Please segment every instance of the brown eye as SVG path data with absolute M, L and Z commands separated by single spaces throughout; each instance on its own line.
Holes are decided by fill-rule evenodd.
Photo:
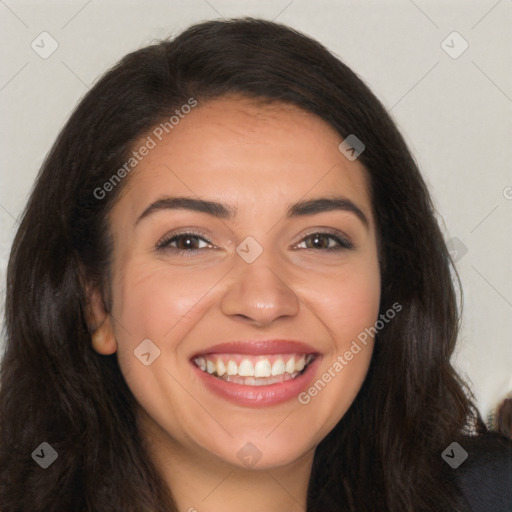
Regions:
M 332 251 L 340 250 L 345 249 L 352 249 L 353 245 L 347 240 L 339 236 L 333 234 L 327 233 L 313 233 L 302 239 L 307 249 L 312 249 Z
M 325 249 L 330 248 L 330 240 L 332 237 L 327 236 L 323 234 L 316 234 L 305 239 L 311 242 L 310 244 L 306 243 L 307 248 L 320 249 Z
M 199 249 L 199 238 L 195 236 L 181 235 L 174 238 L 176 241 L 176 248 L 182 250 Z
M 157 249 L 162 250 L 173 250 L 181 252 L 192 252 L 211 247 L 211 243 L 207 240 L 199 236 L 192 233 L 184 233 L 180 234 L 172 234 L 160 241 L 157 245 Z M 207 246 L 200 246 L 201 242 Z

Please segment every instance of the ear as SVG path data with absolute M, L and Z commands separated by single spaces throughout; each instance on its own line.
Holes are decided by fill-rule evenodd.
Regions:
M 92 345 L 95 351 L 103 355 L 110 355 L 116 352 L 117 348 L 117 343 L 114 332 L 112 317 L 105 307 L 105 303 L 100 290 L 96 287 L 92 288 L 86 285 L 85 287 L 87 298 L 87 304 L 85 309 L 85 313 L 87 324 L 91 333 Z

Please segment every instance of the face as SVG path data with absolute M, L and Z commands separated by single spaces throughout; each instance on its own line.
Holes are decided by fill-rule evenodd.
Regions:
M 113 239 L 112 286 L 112 309 L 101 325 L 104 340 L 115 339 L 114 344 L 97 345 L 96 350 L 106 353 L 115 346 L 122 372 L 140 407 L 140 427 L 160 450 L 187 461 L 189 457 L 242 467 L 276 468 L 308 456 L 348 410 L 361 386 L 371 359 L 373 340 L 359 336 L 378 319 L 380 283 L 375 226 L 369 195 L 366 171 L 358 161 L 350 161 L 337 149 L 342 138 L 320 118 L 287 105 L 262 106 L 246 99 L 230 97 L 198 105 L 164 136 L 158 131 L 148 134 L 155 144 L 135 167 L 109 217 Z

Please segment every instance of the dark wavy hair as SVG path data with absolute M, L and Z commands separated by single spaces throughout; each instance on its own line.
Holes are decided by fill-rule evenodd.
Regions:
M 226 21 L 210 21 L 194 25 L 173 40 L 162 41 L 129 54 L 105 74 L 83 98 L 61 132 L 43 164 L 25 210 L 12 249 L 8 270 L 6 302 L 6 350 L 1 367 L 0 426 L 0 505 L 2 512 L 90 512 L 168 512 L 177 510 L 172 495 L 149 458 L 135 420 L 136 402 L 120 372 L 116 355 L 104 356 L 94 352 L 85 314 L 87 302 L 86 284 L 102 289 L 107 310 L 110 304 L 109 277 L 111 245 L 107 216 L 129 176 L 101 200 L 94 195 L 128 159 L 135 142 L 193 97 L 202 102 L 232 94 L 261 100 L 295 105 L 322 118 L 344 138 L 353 133 L 367 146 L 359 159 L 369 172 L 372 204 L 377 221 L 382 287 L 380 310 L 385 312 L 397 301 L 404 310 L 378 334 L 368 376 L 350 409 L 316 450 L 308 494 L 308 511 L 449 511 L 464 510 L 451 475 L 440 455 L 447 445 L 465 435 L 478 435 L 486 430 L 467 390 L 450 363 L 460 323 L 459 301 L 454 282 L 460 283 L 445 244 L 427 188 L 404 141 L 384 107 L 355 73 L 317 42 L 285 26 L 262 20 L 246 18 Z M 58 452 L 58 460 L 45 471 L 31 459 L 31 452 L 45 440 Z

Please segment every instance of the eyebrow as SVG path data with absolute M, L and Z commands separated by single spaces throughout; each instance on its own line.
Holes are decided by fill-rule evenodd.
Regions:
M 231 219 L 237 214 L 237 208 L 218 202 L 186 197 L 166 197 L 157 200 L 148 206 L 136 220 L 135 226 L 143 219 L 158 211 L 165 210 L 174 210 L 183 209 L 202 213 L 206 213 L 220 219 Z M 312 215 L 330 211 L 345 211 L 355 214 L 360 221 L 368 228 L 369 226 L 369 220 L 362 210 L 354 202 L 347 198 L 340 196 L 332 196 L 300 201 L 294 204 L 289 207 L 286 214 L 286 218 L 292 218 Z

